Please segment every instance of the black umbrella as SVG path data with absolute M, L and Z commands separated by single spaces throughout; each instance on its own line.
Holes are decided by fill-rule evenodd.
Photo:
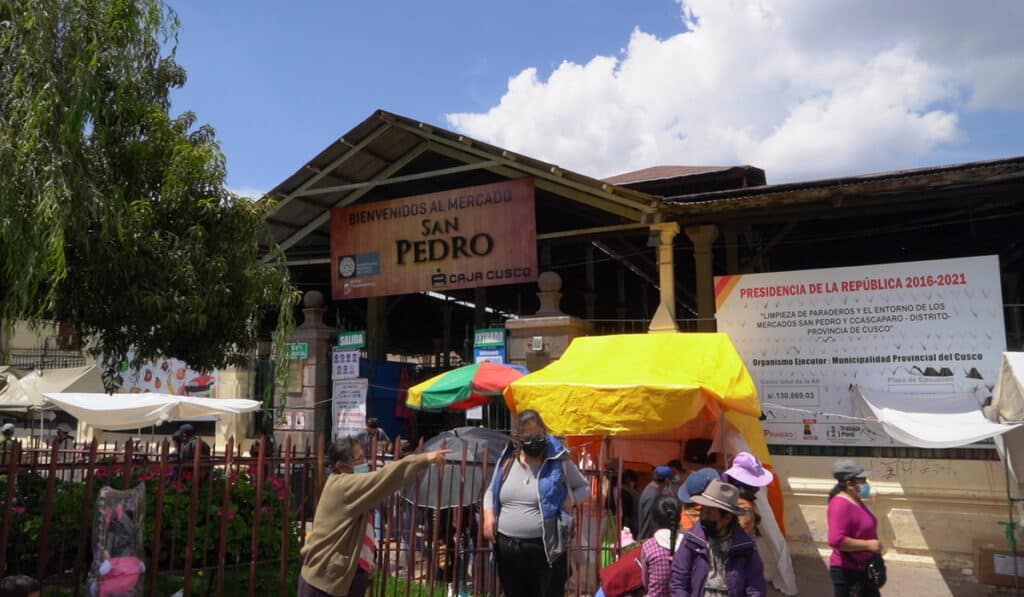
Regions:
M 446 449 L 451 450 L 444 467 L 433 466 L 414 483 L 401 492 L 403 498 L 418 506 L 433 508 L 454 508 L 460 505 L 466 507 L 477 503 L 482 497 L 499 456 L 511 440 L 510 436 L 485 428 L 463 427 L 443 432 L 425 443 L 424 451 Z

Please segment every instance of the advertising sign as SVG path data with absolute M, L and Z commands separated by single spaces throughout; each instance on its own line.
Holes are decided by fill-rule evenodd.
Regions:
M 505 364 L 506 360 L 505 333 L 505 328 L 494 328 L 492 329 L 477 330 L 475 334 L 474 363 L 490 362 L 497 364 Z M 466 409 L 466 420 L 483 420 L 483 405 Z
M 115 380 L 120 392 L 129 393 L 143 393 L 147 392 L 185 396 L 218 398 L 218 372 L 195 371 L 181 361 L 174 359 L 163 359 L 145 363 L 136 370 L 132 369 L 129 364 L 134 357 L 134 352 L 129 352 L 128 357 L 122 364 Z
M 941 394 L 987 390 L 994 383 L 1006 345 L 998 256 L 968 258 L 722 277 L 715 277 L 718 330 L 729 335 L 756 381 L 766 419 L 763 423 L 768 444 L 865 445 L 895 445 L 879 425 L 863 420 L 871 416 L 867 406 L 851 395 L 851 385 L 889 392 Z
M 290 343 L 286 344 L 287 350 L 288 358 L 292 360 L 303 360 L 308 358 L 309 350 L 309 346 L 307 342 L 297 342 L 295 343 Z
M 365 430 L 366 410 L 366 402 L 368 390 L 368 379 L 356 379 L 336 381 L 333 385 L 332 408 L 332 419 L 334 423 L 334 437 L 355 436 Z
M 340 350 L 336 348 L 332 351 L 332 380 L 351 379 L 358 378 L 360 373 L 360 352 L 357 350 Z
M 494 184 L 459 189 L 412 197 L 355 205 L 332 210 L 331 226 L 332 296 L 338 300 L 531 282 L 537 280 L 536 233 L 533 179 L 521 179 Z

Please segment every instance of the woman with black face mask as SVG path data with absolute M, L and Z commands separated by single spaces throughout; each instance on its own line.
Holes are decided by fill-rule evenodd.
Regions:
M 484 497 L 484 536 L 493 543 L 504 595 L 508 597 L 563 597 L 568 574 L 567 562 L 568 538 L 564 532 L 564 515 L 590 495 L 589 485 L 569 456 L 568 452 L 557 439 L 550 435 L 539 414 L 532 410 L 526 410 L 518 415 L 516 441 L 503 452 L 495 469 L 495 473 Z

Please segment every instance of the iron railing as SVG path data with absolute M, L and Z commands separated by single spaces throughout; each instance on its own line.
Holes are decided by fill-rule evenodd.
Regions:
M 24 573 L 42 580 L 48 595 L 91 595 L 104 580 L 96 574 L 99 559 L 123 554 L 96 554 L 94 522 L 111 514 L 96 512 L 102 486 L 123 490 L 145 485 L 144 540 L 139 557 L 145 564 L 140 594 L 167 595 L 180 591 L 184 595 L 295 595 L 300 567 L 299 551 L 312 522 L 327 473 L 324 442 L 298 450 L 289 439 L 273 453 L 265 453 L 264 442 L 245 454 L 233 440 L 207 455 L 196 449 L 190 462 L 176 462 L 167 444 L 70 444 L 45 446 L 35 439 L 0 446 L 0 503 L 4 504 L 0 529 L 0 576 Z M 419 479 L 410 488 L 389 497 L 377 508 L 375 574 L 369 595 L 499 595 L 500 589 L 489 542 L 482 536 L 480 502 L 496 456 L 484 453 L 480 462 L 473 462 L 465 452 L 451 455 L 449 465 L 422 473 L 440 475 L 435 487 L 455 484 L 459 499 L 448 508 L 429 507 Z M 585 457 L 580 447 L 574 453 L 582 460 L 581 470 L 591 484 L 593 497 L 576 508 L 575 544 L 569 555 L 576 573 L 568 580 L 567 595 L 594 594 L 602 559 L 610 560 L 622 550 L 605 530 L 621 527 L 622 515 L 594 505 L 605 503 L 601 471 L 606 467 L 602 443 L 599 458 Z M 374 468 L 402 456 L 378 454 Z M 478 479 L 467 495 L 462 484 Z

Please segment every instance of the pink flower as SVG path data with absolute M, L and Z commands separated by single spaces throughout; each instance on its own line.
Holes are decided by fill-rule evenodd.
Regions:
M 217 515 L 227 518 L 227 520 L 231 520 L 236 517 L 236 513 L 233 509 L 229 508 L 223 508 L 217 511 Z
M 285 483 L 285 479 L 282 477 L 274 477 L 271 482 L 273 489 L 280 492 L 284 487 Z
M 230 473 L 228 477 L 228 481 L 230 484 L 234 484 L 238 482 L 240 478 L 240 474 L 236 471 Z
M 262 506 L 261 508 L 261 512 L 265 515 L 270 515 L 272 512 L 271 508 L 267 506 Z
M 279 491 L 278 491 L 277 495 L 279 499 L 283 501 L 285 500 L 287 495 L 285 491 L 283 489 Z
M 24 507 L 18 506 L 14 506 L 10 508 L 11 513 L 15 515 L 22 515 L 26 513 L 26 508 Z
M 101 478 L 105 478 L 109 476 L 109 471 L 106 469 L 101 468 L 96 471 L 95 475 Z

